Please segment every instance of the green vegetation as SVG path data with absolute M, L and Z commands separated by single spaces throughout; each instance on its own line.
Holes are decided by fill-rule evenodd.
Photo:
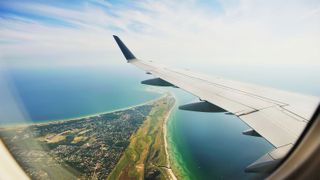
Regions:
M 0 128 L 0 135 L 18 162 L 29 176 L 33 179 L 103 179 L 107 178 L 109 179 L 170 179 L 167 171 L 168 165 L 163 132 L 164 122 L 171 108 L 173 107 L 175 99 L 171 95 L 166 95 L 156 100 L 142 105 L 123 110 L 70 120 L 60 121 L 13 128 Z
M 131 136 L 129 145 L 122 156 L 120 160 L 107 179 L 113 180 L 114 179 L 169 179 L 169 176 L 166 170 L 168 164 L 165 151 L 163 129 L 164 123 L 167 116 L 170 110 L 174 104 L 174 98 L 168 95 L 155 103 L 154 107 L 151 111 L 149 115 L 142 125 L 135 134 Z
M 152 109 L 157 107 L 154 106 L 159 99 L 155 101 L 123 110 L 107 113 L 103 113 L 93 116 L 69 120 L 46 123 L 14 128 L 1 128 L 0 133 L 1 137 L 21 166 L 32 179 L 104 179 L 108 176 L 119 160 L 121 156 L 129 144 L 129 139 L 141 126 Z

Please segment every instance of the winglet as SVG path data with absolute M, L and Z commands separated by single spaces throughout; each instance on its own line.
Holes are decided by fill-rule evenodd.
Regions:
M 113 35 L 114 38 L 122 52 L 128 62 L 131 60 L 136 59 L 136 58 L 132 53 L 120 39 L 120 38 L 115 35 Z

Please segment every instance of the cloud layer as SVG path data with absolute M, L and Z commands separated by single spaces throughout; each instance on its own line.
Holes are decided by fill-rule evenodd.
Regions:
M 134 2 L 127 1 L 83 1 L 76 5 L 61 1 L 49 4 L 44 1 L 17 1 L 1 2 L 0 17 L 0 42 L 1 60 L 13 65 L 52 64 L 64 65 L 69 64 L 98 64 L 115 63 L 121 56 L 112 38 L 112 34 L 117 34 L 124 40 L 137 56 L 143 59 L 150 59 L 163 63 L 174 64 L 182 61 L 186 63 L 239 64 L 320 64 L 320 2 L 315 0 L 268 1 L 258 0 L 240 0 L 196 1 L 192 0 L 184 1 L 167 0 L 151 1 L 146 0 Z

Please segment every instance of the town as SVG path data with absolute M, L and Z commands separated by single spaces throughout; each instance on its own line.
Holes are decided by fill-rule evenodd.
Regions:
M 131 135 L 137 131 L 139 127 L 144 121 L 153 107 L 155 102 L 151 102 L 138 106 L 123 110 L 70 120 L 58 121 L 32 125 L 19 128 L 0 129 L 0 133 L 4 141 L 19 163 L 32 179 L 101 179 L 106 178 L 115 166 L 121 157 L 124 151 L 129 144 Z

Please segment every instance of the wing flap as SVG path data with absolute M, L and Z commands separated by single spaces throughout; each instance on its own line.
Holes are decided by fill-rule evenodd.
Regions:
M 236 92 L 245 94 L 252 97 L 280 106 L 292 113 L 293 113 L 303 118 L 307 121 L 311 118 L 316 108 L 319 104 L 320 99 L 319 97 L 309 96 L 291 92 L 281 90 L 268 87 L 265 87 L 253 84 L 236 81 L 218 77 L 214 76 L 210 76 L 203 74 L 193 72 L 186 70 L 179 70 L 179 71 L 202 80 L 215 84 L 218 86 L 225 87 L 232 89 Z
M 273 170 L 274 168 L 287 153 L 291 148 L 292 146 L 292 144 L 288 144 L 288 145 L 277 148 L 267 153 L 251 164 L 244 170 L 247 172 L 268 172 Z
M 271 107 L 256 112 L 245 115 L 239 116 L 240 120 L 241 119 L 252 128 L 272 144 L 276 147 L 280 147 L 289 144 L 293 144 L 300 134 L 305 127 L 306 123 L 303 119 L 295 118 L 289 115 L 282 110 L 281 107 Z

